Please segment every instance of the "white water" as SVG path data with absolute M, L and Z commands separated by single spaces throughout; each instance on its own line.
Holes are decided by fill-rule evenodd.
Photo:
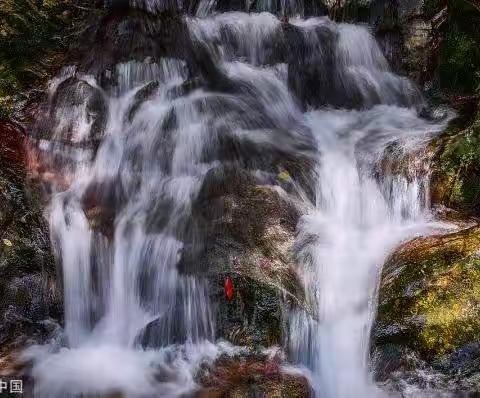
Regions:
M 389 143 L 396 143 L 400 148 L 421 149 L 427 136 L 438 128 L 418 119 L 414 110 L 389 106 L 378 106 L 366 111 L 312 111 L 308 117 L 321 149 L 318 170 L 317 200 L 311 211 L 304 216 L 299 226 L 299 244 L 303 248 L 300 254 L 302 265 L 306 269 L 305 282 L 316 308 L 318 321 L 301 312 L 293 312 L 290 330 L 291 350 L 298 361 L 312 369 L 312 380 L 319 396 L 345 398 L 359 396 L 372 397 L 384 395 L 373 385 L 369 371 L 369 346 L 370 328 L 375 312 L 375 296 L 382 265 L 388 255 L 401 241 L 442 226 L 432 222 L 427 209 L 428 186 L 425 174 L 405 176 L 393 176 L 380 183 L 375 177 L 375 167 L 381 159 L 384 150 Z
M 182 97 L 173 97 L 170 90 L 187 80 L 184 62 L 165 58 L 155 64 L 132 62 L 117 65 L 117 87 L 109 92 L 100 88 L 94 78 L 67 69 L 67 73 L 99 90 L 109 112 L 104 136 L 98 150 L 83 149 L 80 156 L 72 156 L 69 146 L 55 141 L 67 136 L 76 144 L 87 142 L 91 134 L 92 117 L 85 105 L 59 104 L 55 110 L 58 120 L 50 142 L 44 146 L 55 155 L 69 187 L 55 186 L 50 209 L 52 237 L 63 271 L 65 298 L 65 334 L 50 345 L 29 350 L 36 362 L 33 370 L 37 396 L 46 397 L 120 392 L 129 397 L 179 396 L 195 388 L 193 374 L 202 361 L 212 361 L 220 353 L 234 349 L 215 343 L 215 321 L 209 300 L 207 281 L 197 277 L 180 275 L 176 269 L 192 206 L 207 171 L 219 164 L 217 159 L 205 159 L 205 151 L 214 151 L 220 134 L 231 134 L 261 145 L 267 143 L 295 153 L 295 143 L 308 128 L 318 146 L 310 149 L 316 153 L 315 204 L 302 197 L 308 210 L 298 225 L 298 271 L 303 279 L 315 317 L 296 310 L 290 315 L 289 348 L 292 361 L 308 369 L 315 393 L 324 398 L 373 397 L 380 393 L 372 382 L 368 367 L 369 332 L 375 309 L 375 292 L 381 267 L 387 255 L 400 241 L 433 228 L 428 212 L 428 185 L 425 173 L 376 178 L 379 162 L 389 144 L 404 152 L 422 149 L 429 137 L 444 127 L 418 118 L 417 110 L 422 104 L 421 97 L 408 81 L 391 73 L 380 50 L 366 28 L 335 24 L 324 18 L 291 20 L 299 31 L 312 65 L 322 69 L 320 74 L 333 82 L 334 95 L 348 98 L 356 90 L 363 106 L 361 110 L 334 109 L 328 106 L 303 112 L 288 85 L 289 70 L 285 62 L 271 63 L 271 43 L 283 34 L 280 21 L 270 14 L 227 13 L 204 19 L 187 20 L 192 36 L 220 54 L 219 62 L 227 77 L 250 89 L 232 93 L 217 93 L 197 89 Z M 85 201 L 93 201 L 95 211 L 106 212 L 114 221 L 108 234 L 92 227 Z M 154 95 L 142 102 L 136 113 L 129 118 L 136 94 L 152 80 L 160 83 Z M 323 62 L 330 48 L 317 31 L 318 26 L 332 31 L 334 68 L 328 69 Z M 144 349 L 139 344 L 145 326 L 156 321 L 155 335 Z M 52 84 L 52 93 L 59 88 L 60 79 Z

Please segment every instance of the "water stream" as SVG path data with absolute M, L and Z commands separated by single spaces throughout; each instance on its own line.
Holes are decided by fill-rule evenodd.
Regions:
M 207 172 L 223 161 L 218 154 L 222 135 L 229 134 L 261 146 L 267 143 L 296 155 L 308 131 L 315 167 L 310 187 L 315 196 L 299 193 L 304 213 L 298 225 L 297 248 L 298 268 L 315 315 L 297 309 L 291 313 L 286 348 L 292 363 L 307 372 L 316 396 L 324 398 L 372 397 L 384 395 L 374 384 L 369 370 L 369 332 L 375 312 L 375 295 L 382 264 L 390 252 L 402 241 L 436 227 L 428 210 L 428 172 L 413 170 L 403 173 L 384 175 L 381 165 L 387 151 L 392 163 L 408 153 L 421 152 L 432 135 L 441 131 L 445 124 L 418 117 L 425 104 L 418 90 L 406 79 L 393 74 L 367 27 L 335 23 L 325 18 L 293 18 L 287 23 L 268 13 L 249 14 L 237 12 L 210 15 L 214 2 L 199 5 L 199 16 L 184 19 L 192 40 L 214 54 L 218 67 L 234 88 L 222 91 L 200 85 L 187 93 L 178 94 L 189 80 L 187 60 L 166 58 L 118 63 L 110 73 L 113 84 L 107 88 L 97 77 L 69 67 L 50 86 L 50 106 L 54 121 L 50 137 L 39 139 L 39 147 L 47 154 L 62 180 L 51 183 L 52 197 L 49 210 L 52 239 L 62 269 L 65 297 L 65 330 L 49 345 L 30 349 L 37 397 L 60 397 L 119 392 L 128 397 L 175 397 L 195 389 L 194 373 L 202 361 L 211 361 L 221 353 L 234 353 L 238 348 L 216 341 L 214 316 L 207 279 L 178 273 L 179 254 L 189 233 L 190 211 Z M 61 92 L 73 80 L 78 102 Z M 104 124 L 101 138 L 96 137 L 97 123 Z M 292 64 L 292 56 L 302 60 Z M 105 115 L 99 123 L 99 112 Z

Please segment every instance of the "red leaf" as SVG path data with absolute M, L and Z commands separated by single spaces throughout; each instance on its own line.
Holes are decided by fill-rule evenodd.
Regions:
M 229 302 L 230 301 L 231 301 L 233 297 L 234 291 L 233 286 L 233 282 L 231 278 L 230 277 L 226 277 L 224 283 L 225 296 Z

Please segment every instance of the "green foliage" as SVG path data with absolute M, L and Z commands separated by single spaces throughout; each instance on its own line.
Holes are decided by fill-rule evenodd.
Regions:
M 450 21 L 450 26 L 466 33 L 477 41 L 477 44 L 480 40 L 480 29 L 478 29 L 480 21 L 480 6 L 477 0 L 448 0 L 448 9 Z
M 480 89 L 480 28 L 480 9 L 475 0 L 424 0 L 423 11 L 427 18 L 432 18 L 439 13 L 439 17 L 436 21 L 439 25 L 438 29 L 433 35 L 440 40 L 440 51 L 438 57 L 438 67 L 440 86 L 442 90 L 455 95 L 471 95 Z
M 480 50 L 478 44 L 475 39 L 466 33 L 455 28 L 450 31 L 447 34 L 440 52 L 440 79 L 443 87 L 449 90 L 470 93 L 475 91 L 480 85 L 479 73 L 480 69 Z

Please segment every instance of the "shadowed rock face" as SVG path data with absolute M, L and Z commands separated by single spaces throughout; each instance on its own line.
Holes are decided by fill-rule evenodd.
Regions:
M 55 264 L 51 252 L 48 228 L 43 216 L 38 193 L 27 184 L 27 153 L 24 145 L 26 140 L 21 127 L 9 122 L 0 122 L 0 297 L 0 345 L 2 349 L 0 355 L 4 355 L 9 349 L 10 344 L 19 345 L 27 338 L 43 342 L 53 327 L 46 321 L 51 318 L 61 319 L 62 306 L 61 287 L 55 274 Z
M 384 268 L 380 285 L 377 318 L 373 332 L 373 340 L 377 358 L 377 376 L 382 379 L 394 376 L 398 372 L 413 372 L 415 368 L 431 368 L 468 389 L 477 388 L 475 377 L 479 375 L 477 365 L 480 358 L 480 351 L 477 344 L 480 338 L 480 260 L 478 252 L 480 248 L 480 227 L 474 227 L 449 234 L 416 239 L 403 245 L 390 257 Z
M 210 295 L 215 306 L 217 336 L 238 345 L 257 346 L 268 346 L 282 343 L 282 330 L 285 330 L 289 305 L 305 306 L 303 287 L 296 273 L 293 245 L 299 212 L 291 202 L 282 195 L 282 182 L 274 177 L 268 182 L 273 185 L 260 185 L 249 172 L 231 167 L 210 170 L 206 177 L 192 213 L 192 228 L 195 237 L 204 237 L 199 241 L 194 239 L 184 252 L 178 268 L 182 272 L 206 276 L 210 284 Z M 227 276 L 233 280 L 234 296 L 230 302 L 225 296 L 224 283 Z

